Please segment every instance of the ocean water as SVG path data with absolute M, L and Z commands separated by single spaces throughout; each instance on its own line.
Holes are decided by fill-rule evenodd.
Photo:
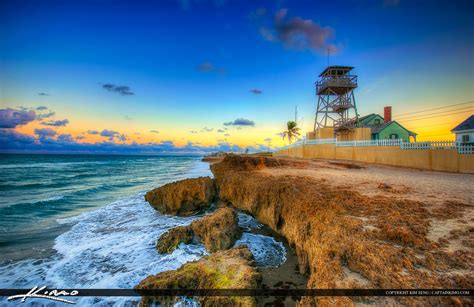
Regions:
M 202 245 L 181 245 L 170 255 L 159 255 L 154 247 L 158 237 L 171 228 L 181 225 L 186 225 L 210 211 L 191 217 L 163 216 L 144 201 L 144 193 L 151 189 L 176 180 L 201 176 L 212 176 L 207 163 L 201 162 L 199 157 L 106 156 L 42 155 L 0 155 L 0 288 L 29 288 L 46 285 L 50 288 L 132 288 L 146 276 L 167 270 L 179 268 L 184 263 L 196 260 L 207 254 Z M 250 228 L 262 227 L 254 218 L 239 212 L 239 224 L 246 231 L 236 245 L 248 244 L 259 266 L 278 266 L 286 260 L 286 251 L 282 243 L 270 237 L 249 233 Z M 140 298 L 77 298 L 78 305 L 127 305 L 136 303 Z M 32 304 L 52 304 L 43 300 L 27 300 Z M 13 305 L 2 299 L 0 305 Z

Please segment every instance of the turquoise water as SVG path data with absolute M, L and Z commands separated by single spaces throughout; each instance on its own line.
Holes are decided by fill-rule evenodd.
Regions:
M 163 157 L 117 156 L 25 155 L 0 155 L 0 264 L 7 260 L 17 260 L 49 253 L 56 237 L 65 231 L 66 225 L 57 222 L 58 219 L 74 216 L 102 206 L 124 197 L 145 191 L 168 182 L 184 178 L 199 163 L 200 157 Z M 205 170 L 205 165 L 202 165 L 202 175 L 210 175 Z
M 200 161 L 200 157 L 95 156 L 51 155 L 0 155 L 0 288 L 21 288 L 30 289 L 34 286 L 47 286 L 53 288 L 132 288 L 146 276 L 167 270 L 176 269 L 186 262 L 196 260 L 207 254 L 205 248 L 199 244 L 180 245 L 171 255 L 158 255 L 155 246 L 157 238 L 172 227 L 189 224 L 194 220 L 210 213 L 213 209 L 196 216 L 186 217 L 164 216 L 152 208 L 144 199 L 144 193 L 151 189 L 176 180 L 201 176 L 212 176 L 208 164 Z M 260 225 L 254 218 L 239 212 L 239 224 L 244 230 L 244 235 L 235 245 L 248 244 L 259 266 L 278 266 L 286 260 L 286 252 L 283 244 L 270 237 L 249 233 L 250 229 Z M 138 298 L 86 298 L 77 299 L 78 305 L 127 305 L 136 303 Z M 31 300 L 31 303 L 45 304 L 44 300 Z M 0 300 L 0 305 L 6 304 L 5 300 Z M 12 301 L 7 305 L 16 305 Z

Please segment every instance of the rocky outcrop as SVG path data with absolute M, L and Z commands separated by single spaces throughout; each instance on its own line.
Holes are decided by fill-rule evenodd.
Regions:
M 216 194 L 216 190 L 214 182 L 210 177 L 200 177 L 198 178 L 187 179 L 167 184 L 146 193 L 145 200 L 150 203 L 150 205 L 163 214 L 168 214 L 184 216 L 196 213 L 209 206 L 214 201 Z
M 223 250 L 228 249 L 233 246 L 235 242 L 241 235 L 241 231 L 238 225 L 238 221 L 237 214 L 234 209 L 226 207 L 228 208 L 220 208 L 214 213 L 212 215 L 206 216 L 201 219 L 192 222 L 191 227 L 192 231 L 199 241 L 203 243 L 209 252 L 215 252 L 219 250 Z
M 162 235 L 158 240 L 156 246 L 158 252 L 162 254 L 166 253 L 170 253 L 174 251 L 180 243 L 190 244 L 193 239 L 193 232 L 189 226 L 180 226 L 170 230 Z
M 248 248 L 244 246 L 240 246 L 229 250 L 217 252 L 209 256 L 204 257 L 197 261 L 188 263 L 176 270 L 163 272 L 153 276 L 149 276 L 139 283 L 135 288 L 139 290 L 142 289 L 254 289 L 260 286 L 261 276 L 256 269 L 254 260 L 252 255 Z M 202 306 L 256 306 L 255 298 L 251 297 L 229 297 L 207 296 L 196 298 Z M 143 297 L 142 304 L 146 306 L 158 302 L 163 305 L 171 303 L 174 298 L 166 297 Z
M 194 240 L 203 244 L 210 253 L 231 248 L 235 242 L 241 235 L 241 231 L 238 225 L 238 221 L 237 214 L 234 209 L 226 207 L 220 208 L 213 213 L 193 222 L 188 226 L 181 226 L 171 229 L 160 237 L 157 242 L 157 248 L 160 253 L 170 253 L 175 250 L 177 246 L 181 243 L 187 244 Z
M 328 181 L 309 177 L 287 175 L 283 172 L 272 172 L 272 168 L 299 167 L 290 161 L 259 157 L 234 157 L 225 157 L 222 162 L 211 166 L 219 192 L 219 199 L 251 214 L 287 239 L 298 258 L 300 272 L 309 274 L 308 288 L 473 288 L 474 278 L 463 275 L 449 274 L 449 270 L 469 270 L 468 259 L 472 259 L 472 252 L 466 251 L 448 252 L 427 237 L 432 215 L 426 204 L 405 199 L 378 196 L 369 198 L 345 187 L 332 186 Z M 460 304 L 463 299 L 446 297 L 417 298 L 411 297 L 398 297 L 399 303 L 412 305 L 423 304 Z M 307 298 L 301 304 L 305 306 L 317 304 L 335 304 L 348 305 L 354 302 L 348 297 Z M 378 303 L 392 305 L 398 302 L 386 298 L 379 298 Z M 366 229 L 364 220 L 371 225 Z

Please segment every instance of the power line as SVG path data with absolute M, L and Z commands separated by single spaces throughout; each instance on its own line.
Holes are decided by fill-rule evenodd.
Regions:
M 468 102 L 459 103 L 445 106 L 441 107 L 424 110 L 413 112 L 404 113 L 396 115 L 393 115 L 399 117 L 401 116 L 414 114 L 431 111 L 433 110 L 437 110 L 451 107 L 456 106 L 463 105 L 471 103 L 473 103 L 474 101 L 466 101 Z
M 421 120 L 425 120 L 425 119 L 441 117 L 451 115 L 462 114 L 470 111 L 469 110 L 467 111 L 460 112 L 454 113 L 450 113 L 442 115 L 428 116 L 429 117 L 420 118 L 406 119 L 402 119 L 399 121 L 406 121 Z
M 427 114 L 412 116 L 406 117 L 401 119 L 408 119 L 415 118 L 419 117 L 428 116 L 439 114 L 442 114 L 446 112 L 450 112 L 462 110 L 467 109 L 474 111 L 474 107 L 469 106 L 469 107 L 458 108 L 456 109 L 449 110 L 438 112 L 431 113 Z M 397 118 L 399 118 L 398 116 Z
M 421 138 L 435 136 L 443 136 L 454 135 L 451 133 L 447 133 L 449 134 L 441 134 L 425 135 L 421 135 L 417 136 L 417 138 L 419 137 Z
M 454 121 L 452 122 L 440 124 L 432 125 L 425 126 L 427 125 L 420 125 L 422 126 L 418 128 L 427 128 L 432 127 L 445 126 L 455 124 L 460 122 L 456 121 L 454 123 Z

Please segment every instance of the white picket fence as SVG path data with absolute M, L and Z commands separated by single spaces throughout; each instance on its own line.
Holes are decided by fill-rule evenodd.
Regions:
M 405 150 L 428 149 L 457 149 L 459 154 L 474 154 L 474 144 L 465 144 L 452 141 L 433 141 L 411 142 L 406 142 L 400 139 L 391 139 L 369 140 L 345 141 L 337 141 L 337 139 L 329 138 L 331 139 L 323 139 L 299 140 L 298 142 L 273 150 L 277 151 L 296 147 L 302 145 L 334 144 L 338 147 L 363 147 L 378 146 L 382 147 L 391 146 L 397 146 Z

